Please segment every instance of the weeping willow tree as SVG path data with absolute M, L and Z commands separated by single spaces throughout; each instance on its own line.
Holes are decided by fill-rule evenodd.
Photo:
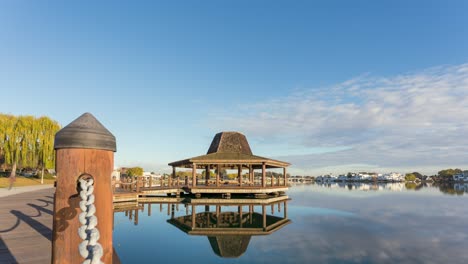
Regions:
M 55 165 L 55 158 L 53 146 L 54 138 L 55 133 L 60 129 L 59 123 L 47 117 L 19 116 L 0 114 L 0 160 L 2 168 L 12 168 L 13 174 L 17 166 L 20 168 L 53 168 Z

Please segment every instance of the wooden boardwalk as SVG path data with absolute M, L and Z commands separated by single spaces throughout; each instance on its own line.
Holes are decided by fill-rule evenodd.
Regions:
M 22 263 L 47 264 L 51 263 L 51 252 L 53 209 L 53 202 L 54 188 L 48 188 L 42 190 L 13 195 L 1 198 L 0 207 L 0 263 Z

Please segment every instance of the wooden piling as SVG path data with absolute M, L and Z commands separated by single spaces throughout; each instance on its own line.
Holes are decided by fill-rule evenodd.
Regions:
M 114 153 L 116 149 L 115 137 L 96 119 L 90 113 L 85 113 L 67 126 L 60 130 L 55 136 L 56 162 L 57 182 L 54 203 L 52 254 L 52 264 L 82 263 L 84 260 L 79 253 L 78 246 L 83 240 L 78 236 L 78 229 L 81 225 L 78 219 L 80 213 L 79 204 L 80 200 L 78 182 L 79 178 L 85 175 L 94 179 L 94 190 L 96 211 L 95 215 L 98 219 L 97 227 L 100 233 L 100 237 L 98 241 L 102 246 L 104 254 L 100 260 L 105 263 L 112 263 L 113 251 L 112 241 L 113 211 L 112 207 L 113 199 L 111 177 L 114 165 Z

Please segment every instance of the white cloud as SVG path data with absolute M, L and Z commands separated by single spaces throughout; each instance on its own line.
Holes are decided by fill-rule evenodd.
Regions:
M 327 88 L 302 90 L 283 98 L 272 99 L 252 105 L 244 105 L 228 113 L 220 114 L 218 124 L 224 129 L 228 128 L 243 131 L 251 140 L 273 145 L 278 143 L 299 146 L 305 149 L 319 147 L 352 147 L 332 153 L 292 156 L 288 153 L 272 153 L 268 156 L 280 156 L 296 165 L 296 169 L 303 171 L 316 171 L 322 167 L 342 167 L 348 164 L 371 164 L 376 167 L 389 169 L 410 168 L 425 170 L 429 168 L 457 165 L 468 165 L 468 64 L 453 66 L 443 66 L 408 74 L 386 77 L 374 77 L 367 74 Z

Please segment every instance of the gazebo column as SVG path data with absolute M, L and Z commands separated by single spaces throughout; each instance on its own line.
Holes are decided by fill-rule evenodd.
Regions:
M 262 162 L 262 187 L 266 187 L 266 163 L 264 162 Z
M 191 214 L 192 218 L 191 216 L 192 220 L 192 230 L 194 230 L 196 226 L 196 212 L 195 205 L 192 205 L 192 216 Z
M 249 165 L 249 179 L 250 185 L 254 185 L 252 174 L 253 174 L 252 167 L 252 165 Z
M 283 169 L 284 184 L 284 186 L 287 186 L 287 170 L 285 166 Z
M 274 185 L 274 180 L 275 178 L 273 173 L 271 173 L 271 178 L 270 176 L 271 180 L 271 187 L 275 186 Z
M 192 187 L 195 187 L 196 185 L 196 165 L 194 162 L 192 165 Z
M 239 186 L 242 186 L 242 165 L 238 165 L 238 176 Z
M 209 166 L 206 166 L 205 169 L 205 185 L 208 186 L 209 184 L 210 175 L 210 171 Z
M 220 164 L 217 164 L 216 180 L 216 186 L 219 187 L 220 173 Z

